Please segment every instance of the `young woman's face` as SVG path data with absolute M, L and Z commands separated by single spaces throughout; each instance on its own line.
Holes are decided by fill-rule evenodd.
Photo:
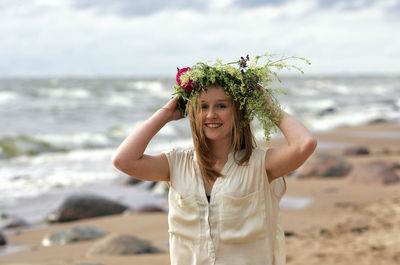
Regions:
M 227 97 L 223 88 L 219 86 L 210 86 L 206 92 L 201 92 L 199 99 L 200 103 L 201 114 L 202 128 L 205 135 L 208 140 L 213 141 L 219 141 L 224 140 L 231 141 L 233 124 L 233 107 L 232 100 Z

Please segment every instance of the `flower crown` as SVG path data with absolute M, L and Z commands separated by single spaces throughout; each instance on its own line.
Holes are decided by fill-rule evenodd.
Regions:
M 200 62 L 191 67 L 179 69 L 176 77 L 175 90 L 173 94 L 179 96 L 178 108 L 184 118 L 187 114 L 187 103 L 193 99 L 194 103 L 197 94 L 205 90 L 211 85 L 219 85 L 240 105 L 240 109 L 245 109 L 245 118 L 241 123 L 242 126 L 251 122 L 255 116 L 263 126 L 265 138 L 269 141 L 271 132 L 277 132 L 276 124 L 280 121 L 280 105 L 274 94 L 278 93 L 285 94 L 282 90 L 270 87 L 270 84 L 275 81 L 282 82 L 275 71 L 296 69 L 303 73 L 303 71 L 296 65 L 287 63 L 294 59 L 298 59 L 310 63 L 307 59 L 294 56 L 283 56 L 278 59 L 274 59 L 276 56 L 272 54 L 266 54 L 261 56 L 256 56 L 250 59 L 249 55 L 242 57 L 237 61 L 225 64 L 219 59 L 212 65 Z M 262 66 L 258 66 L 259 59 L 267 59 Z M 239 67 L 233 67 L 236 63 Z

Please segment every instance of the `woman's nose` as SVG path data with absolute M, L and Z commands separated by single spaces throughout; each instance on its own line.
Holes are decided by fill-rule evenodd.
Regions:
M 215 108 L 209 108 L 208 112 L 207 113 L 207 118 L 213 118 L 217 115 L 216 114 Z

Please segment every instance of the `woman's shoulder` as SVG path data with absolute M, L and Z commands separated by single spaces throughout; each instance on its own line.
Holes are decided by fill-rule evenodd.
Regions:
M 185 155 L 189 155 L 194 153 L 194 152 L 193 148 L 185 148 L 180 147 L 176 148 L 173 148 L 166 152 L 165 152 L 166 154 L 169 153 L 183 155 L 181 154 Z
M 252 155 L 250 156 L 254 159 L 259 158 L 265 158 L 265 155 L 268 149 L 268 147 L 262 146 L 259 146 L 255 147 L 252 151 Z
M 174 148 L 164 153 L 167 157 L 169 161 L 171 159 L 176 160 L 189 159 L 193 159 L 194 155 L 194 151 L 193 148 Z

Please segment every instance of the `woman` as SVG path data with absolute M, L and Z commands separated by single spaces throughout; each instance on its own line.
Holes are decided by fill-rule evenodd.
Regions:
M 170 240 L 170 254 L 171 264 L 252 264 L 285 264 L 284 235 L 280 219 L 279 202 L 286 188 L 283 176 L 298 168 L 312 153 L 316 146 L 316 141 L 305 127 L 301 123 L 279 108 L 269 92 L 261 88 L 258 83 L 265 84 L 262 70 L 256 67 L 248 68 L 246 64 L 249 58 L 238 61 L 240 68 L 235 70 L 229 65 L 218 64 L 213 66 L 200 63 L 192 68 L 181 69 L 177 74 L 176 96 L 125 139 L 118 149 L 113 159 L 114 166 L 127 174 L 143 180 L 160 181 L 167 181 L 170 187 L 169 198 L 169 213 L 168 217 Z M 148 155 L 144 153 L 149 142 L 158 131 L 168 122 L 182 118 L 186 113 L 189 117 L 193 136 L 194 150 L 174 150 L 156 155 Z M 268 121 L 274 121 L 286 138 L 287 144 L 278 148 L 257 148 L 250 127 L 251 112 L 255 109 L 265 129 L 268 129 Z M 252 97 L 262 104 L 256 104 Z M 247 105 L 240 104 L 247 101 Z

